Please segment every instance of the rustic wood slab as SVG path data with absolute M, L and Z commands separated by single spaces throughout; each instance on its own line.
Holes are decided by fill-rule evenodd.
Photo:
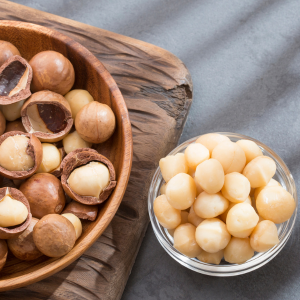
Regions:
M 167 154 L 177 143 L 182 131 L 192 100 L 192 84 L 189 72 L 179 59 L 167 51 L 150 44 L 114 33 L 6 1 L 0 0 L 0 19 L 14 20 L 39 24 L 59 31 L 77 41 L 89 49 L 105 66 L 115 79 L 126 101 L 132 124 L 134 152 L 131 176 L 126 193 L 117 213 L 113 220 L 104 233 L 92 247 L 79 259 L 63 270 L 44 280 L 26 287 L 0 294 L 0 300 L 29 299 L 53 299 L 57 300 L 68 299 L 76 300 L 83 299 L 120 299 L 130 273 L 149 221 L 147 209 L 147 195 L 152 176 L 158 164 L 159 158 Z

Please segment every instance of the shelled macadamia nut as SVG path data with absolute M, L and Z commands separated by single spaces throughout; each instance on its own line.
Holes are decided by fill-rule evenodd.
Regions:
M 223 142 L 227 142 L 231 140 L 226 136 L 221 134 L 215 133 L 208 133 L 210 134 L 205 134 L 199 137 L 196 141 L 196 143 L 199 143 L 203 145 L 209 150 L 211 156 L 212 152 L 217 145 Z
M 225 249 L 224 250 L 224 258 L 227 262 L 235 264 L 241 264 L 245 262 L 250 259 L 254 255 L 254 251 L 251 247 L 249 238 L 242 238 L 232 237 L 229 243 Z
M 174 155 L 165 156 L 167 157 L 160 159 L 159 164 L 160 169 L 163 177 L 166 182 L 168 182 L 171 178 L 180 173 L 187 173 L 188 171 L 188 166 L 185 157 L 186 156 L 182 153 L 178 153 Z
M 188 221 L 188 214 L 190 214 L 186 211 L 182 211 L 180 212 L 181 216 L 181 221 L 179 225 L 177 227 L 182 224 L 190 223 Z M 174 229 L 168 229 L 169 234 L 173 237 L 174 237 L 174 233 L 176 228 Z
M 218 160 L 214 159 L 210 159 L 205 161 L 197 166 L 195 176 L 195 180 L 201 187 L 204 191 L 210 194 L 214 194 L 219 192 L 222 188 L 224 184 L 224 172 L 222 166 Z
M 8 253 L 8 248 L 5 240 L 0 240 L 0 271 L 2 270 L 6 262 Z
M 0 68 L 0 105 L 7 105 L 21 101 L 27 99 L 31 94 L 30 88 L 30 84 L 32 79 L 32 71 L 31 67 L 26 60 L 21 57 L 17 55 L 8 59 Z
M 22 122 L 26 131 L 32 133 L 43 142 L 56 142 L 61 140 L 68 134 L 72 127 L 73 121 L 69 104 L 65 98 L 59 94 L 49 91 L 41 91 L 34 94 L 26 101 L 21 110 Z
M 26 131 L 23 125 L 21 120 L 20 119 L 15 121 L 9 122 L 6 123 L 6 127 L 5 132 L 18 131 L 20 131 L 26 133 Z
M 1 106 L 1 110 L 4 116 L 7 121 L 14 121 L 21 117 L 21 110 L 25 101 L 26 100 L 22 100 L 18 102 L 17 102 L 7 105 L 3 105 Z
M 98 206 L 96 205 L 87 205 L 74 201 L 70 201 L 72 202 L 68 203 L 62 213 L 62 214 L 71 213 L 77 216 L 78 218 L 86 220 L 93 221 L 96 219 L 98 212 Z
M 234 237 L 244 238 L 249 236 L 257 224 L 259 220 L 259 217 L 252 206 L 250 204 L 246 203 L 239 203 L 235 205 L 229 210 L 229 211 L 227 215 L 226 222 L 227 229 L 231 235 L 236 236 Z
M 275 175 L 276 171 L 276 165 L 273 159 L 269 157 L 265 156 L 259 156 L 254 159 L 247 164 L 243 171 L 243 175 L 247 177 L 250 182 L 252 188 L 256 188 L 264 186 L 266 186 L 273 176 Z
M 55 51 L 42 51 L 35 55 L 29 62 L 32 68 L 33 72 L 33 77 L 31 87 L 32 91 L 36 92 L 44 90 L 49 90 L 59 94 L 64 95 L 70 91 L 75 81 L 75 74 L 73 66 L 69 60 L 63 55 Z
M 166 183 L 165 183 L 161 186 L 160 190 L 160 194 L 162 195 L 165 194 L 166 190 Z
M 68 154 L 73 151 L 80 148 L 90 148 L 92 145 L 92 143 L 87 142 L 81 138 L 77 132 L 75 131 L 71 133 L 64 137 L 63 142 L 63 146 L 66 153 Z
M 255 142 L 248 140 L 242 140 L 244 139 L 237 141 L 236 144 L 240 146 L 243 150 L 245 154 L 246 158 L 246 164 L 247 164 L 255 158 L 259 156 L 263 156 L 262 150 L 259 147 Z
M 293 214 L 295 210 L 296 206 L 295 200 L 292 195 L 281 186 L 271 186 L 263 188 L 259 194 L 256 200 L 256 207 L 258 212 L 264 219 L 272 221 L 277 224 L 282 223 L 288 220 Z
M 63 211 L 65 204 L 65 196 L 60 180 L 51 174 L 45 173 L 39 173 L 34 175 L 22 183 L 19 189 L 24 194 L 28 201 L 30 205 L 33 217 L 40 219 L 44 216 L 50 214 L 59 214 Z
M 220 220 L 221 219 L 214 218 L 210 219 L 206 219 L 197 227 L 196 232 L 196 240 L 199 246 L 205 251 L 211 253 L 215 253 L 225 248 L 230 240 L 231 236 L 227 230 L 225 223 Z
M 219 265 L 224 255 L 224 250 L 221 250 L 215 253 L 210 253 L 203 250 L 202 250 L 198 256 L 197 255 L 197 259 L 203 262 L 213 264 Z
M 29 261 L 34 260 L 38 258 L 43 255 L 38 249 L 34 243 L 33 238 L 33 229 L 36 224 L 39 220 L 35 218 L 32 218 L 31 222 L 27 228 L 22 234 L 17 237 L 13 239 L 10 239 L 7 241 L 9 249 L 13 254 L 16 257 L 21 260 Z
M 194 209 L 194 205 L 193 204 L 190 208 L 188 216 L 188 222 L 192 224 L 197 227 L 198 227 L 199 224 L 204 221 L 204 219 L 200 217 L 196 214 Z
M 0 174 L 8 178 L 13 179 L 24 179 L 29 177 L 36 172 L 40 165 L 42 160 L 42 146 L 40 142 L 36 137 L 31 134 L 15 131 L 11 132 L 4 133 L 0 138 Z
M 76 233 L 75 228 L 71 222 L 66 218 L 60 215 L 54 214 L 50 214 L 43 217 L 35 226 L 33 230 L 33 239 L 36 246 L 44 255 L 51 257 L 60 257 L 68 253 L 74 246 L 76 239 Z
M 165 195 L 162 195 L 157 197 L 154 201 L 153 205 L 154 213 L 159 223 L 164 227 L 168 229 L 175 229 L 181 222 L 181 213 L 179 209 L 177 209 L 170 205 Z
M 196 197 L 201 193 L 204 191 L 196 179 L 194 177 L 194 181 L 196 185 Z
M 82 224 L 79 218 L 75 215 L 71 213 L 64 213 L 66 214 L 62 214 L 62 216 L 68 219 L 73 225 L 75 229 L 76 235 L 76 240 L 81 236 L 82 232 Z
M 226 211 L 229 205 L 229 201 L 220 193 L 213 194 L 209 194 L 205 192 L 202 192 L 196 199 L 194 203 L 193 208 L 196 214 L 200 217 L 204 219 L 210 218 L 214 218 L 218 216 Z
M 244 152 L 242 148 L 237 144 L 233 142 L 229 141 L 228 142 L 224 142 L 217 145 L 214 149 L 211 156 L 214 159 L 218 160 L 221 164 L 224 170 L 225 175 L 226 174 L 234 172 L 242 172 L 246 164 L 246 157 Z
M 254 251 L 259 252 L 263 252 L 267 251 L 279 243 L 278 233 L 277 230 L 276 226 L 272 221 L 266 220 L 262 220 L 264 221 L 259 222 L 253 231 L 250 237 L 250 244 Z
M 195 257 L 199 255 L 201 251 L 201 249 L 197 243 L 195 237 L 196 227 L 193 225 L 189 223 L 185 223 L 185 224 L 180 225 L 175 229 L 174 236 L 174 248 L 181 252 L 183 254 L 191 258 Z
M 39 168 L 38 167 L 37 173 L 51 173 L 51 172 L 59 167 L 61 162 L 61 155 L 59 151 L 53 144 L 47 143 L 42 143 L 43 151 L 43 157 L 42 162 Z
M 254 195 L 254 199 L 256 200 L 258 196 L 262 189 L 266 188 L 264 187 L 277 186 L 281 186 L 281 184 L 279 182 L 272 178 L 268 183 L 267 185 L 260 187 L 255 189 Z
M 108 105 L 94 101 L 84 106 L 77 114 L 75 121 L 75 127 L 77 132 L 81 138 L 90 143 L 94 143 L 96 144 L 104 142 L 110 138 L 114 132 L 116 125 L 116 119 L 114 114 L 112 110 Z
M 17 189 L 8 187 L 0 188 L 0 239 L 10 239 L 16 237 L 26 230 L 29 225 L 31 221 L 32 217 L 29 204 L 25 196 Z
M 166 189 L 166 196 L 169 202 L 174 208 L 183 210 L 189 208 L 193 203 L 195 199 L 196 195 L 196 187 L 195 183 L 193 179 L 190 175 L 184 173 L 180 173 L 176 175 L 168 182 Z
M 199 143 L 193 143 L 195 144 L 191 144 L 186 148 L 185 153 L 186 162 L 191 170 L 195 170 L 198 165 L 204 161 L 208 159 L 209 159 L 210 155 L 209 151 L 206 147 Z
M 78 89 L 74 89 L 66 94 L 65 97 L 69 104 L 71 108 L 72 114 L 72 118 L 75 120 L 77 114 L 80 110 L 82 108 L 86 105 L 94 101 L 94 99 L 91 95 L 87 90 Z
M 0 135 L 1 135 L 5 132 L 6 128 L 6 120 L 2 112 L 0 110 Z
M 0 67 L 10 58 L 16 55 L 21 56 L 19 51 L 14 45 L 7 41 L 0 40 Z
M 233 202 L 238 203 L 244 202 L 249 195 L 251 189 L 249 180 L 243 175 L 237 172 L 233 172 L 233 173 L 226 174 L 225 177 L 224 185 L 222 189 L 222 193 L 224 197 L 226 197 L 229 201 Z

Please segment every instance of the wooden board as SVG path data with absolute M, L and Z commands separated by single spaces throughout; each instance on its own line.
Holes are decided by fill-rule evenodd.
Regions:
M 147 195 L 152 176 L 160 158 L 168 153 L 177 143 L 184 125 L 192 99 L 192 85 L 189 72 L 179 59 L 167 51 L 153 45 L 114 33 L 19 5 L 8 1 L 0 0 L 0 19 L 7 19 L 34 23 L 54 29 L 65 34 L 87 47 L 105 66 L 115 79 L 126 101 L 131 118 L 133 135 L 133 148 L 134 152 L 131 176 L 123 201 L 115 217 L 104 233 L 90 249 L 79 259 L 63 270 L 44 280 L 26 287 L 0 294 L 0 300 L 29 299 L 53 299 L 57 300 L 68 299 L 77 300 L 90 299 L 120 299 L 144 235 L 149 221 L 147 207 Z

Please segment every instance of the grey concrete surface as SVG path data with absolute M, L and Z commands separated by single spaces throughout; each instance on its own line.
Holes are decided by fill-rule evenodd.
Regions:
M 276 151 L 287 164 L 300 188 L 300 10 L 300 0 L 221 0 L 129 0 L 125 1 L 83 0 L 19 0 L 15 2 L 149 42 L 169 50 L 180 58 L 190 70 L 194 85 L 194 102 L 180 142 L 205 132 L 222 131 L 237 132 L 251 136 L 262 141 Z M 300 299 L 300 263 L 299 222 L 297 222 L 292 237 L 279 255 L 264 267 L 249 274 L 231 278 L 215 278 L 195 273 L 179 265 L 167 255 L 156 240 L 151 228 L 149 227 L 123 296 L 123 300 L 158 299 L 240 299 Z

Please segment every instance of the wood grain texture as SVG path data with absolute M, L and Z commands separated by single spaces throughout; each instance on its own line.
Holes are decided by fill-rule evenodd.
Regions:
M 0 298 L 12 300 L 17 299 L 51 299 L 55 300 L 70 299 L 80 300 L 85 299 L 120 299 L 142 240 L 148 224 L 147 195 L 152 176 L 160 158 L 168 153 L 177 143 L 184 125 L 192 99 L 192 85 L 190 76 L 188 71 L 179 59 L 167 51 L 147 43 L 80 23 L 39 11 L 6 1 L 0 0 L 0 19 L 6 19 L 36 23 L 59 31 L 79 42 L 89 49 L 106 67 L 117 83 L 125 99 L 129 112 L 132 126 L 133 140 L 133 159 L 132 170 L 126 193 L 115 217 L 100 238 L 76 261 L 58 273 L 39 282 L 23 288 L 1 293 Z

